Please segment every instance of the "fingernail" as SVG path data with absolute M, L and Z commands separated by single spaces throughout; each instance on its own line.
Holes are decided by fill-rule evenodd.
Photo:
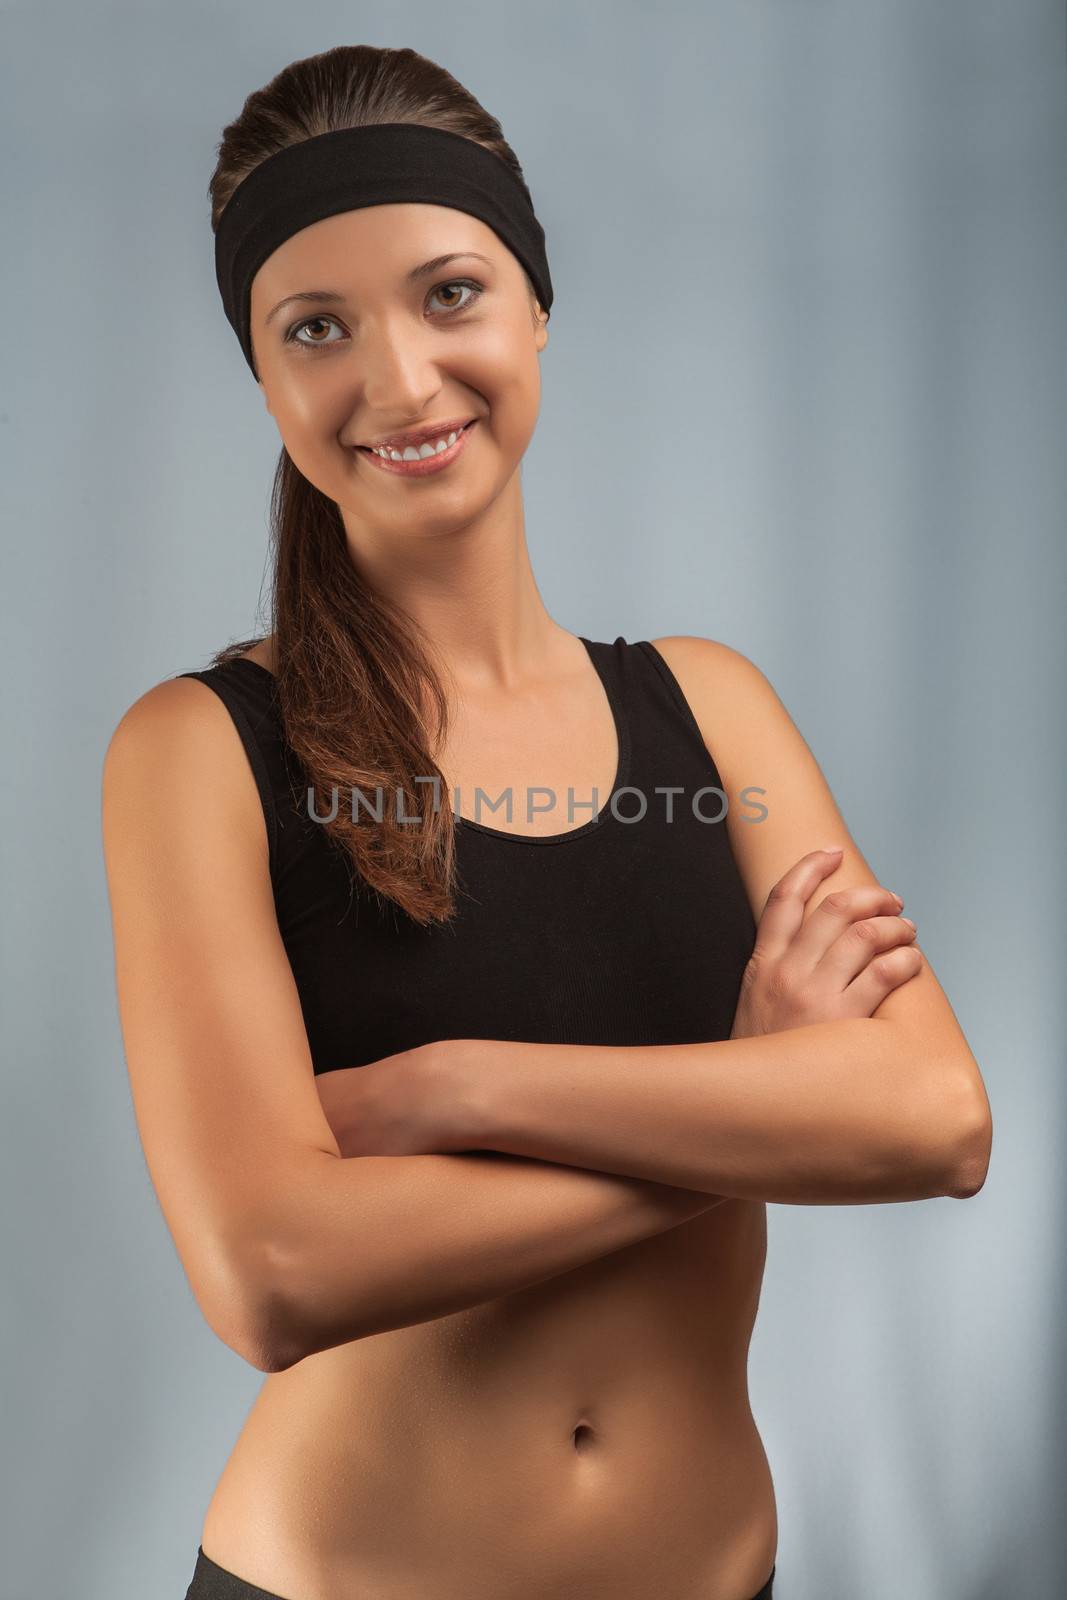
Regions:
M 897 892 L 891 891 L 892 896 L 897 902 L 899 907 L 902 907 L 904 900 Z
M 900 920 L 901 920 L 909 925 L 914 929 L 918 926 L 910 917 L 902 916 Z
M 824 853 L 831 855 L 841 853 L 842 847 L 838 846 L 831 846 L 829 847 L 824 847 Z

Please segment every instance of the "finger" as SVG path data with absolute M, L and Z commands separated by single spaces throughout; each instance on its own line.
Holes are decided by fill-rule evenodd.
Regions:
M 859 885 L 833 891 L 821 899 L 794 939 L 790 959 L 796 961 L 800 970 L 812 970 L 819 965 L 838 940 L 860 922 L 881 917 L 899 918 L 901 903 L 893 893 L 879 885 Z M 847 974 L 849 978 L 856 975 L 857 968 Z
M 844 990 L 843 1003 L 853 1015 L 871 1016 L 887 995 L 918 975 L 925 963 L 918 945 L 913 943 L 886 952 L 875 958 Z
M 782 956 L 802 926 L 809 901 L 818 887 L 841 864 L 841 854 L 817 850 L 805 855 L 774 884 L 769 893 L 758 923 L 754 949 L 765 957 L 775 959 Z
M 835 992 L 840 992 L 881 955 L 898 947 L 911 945 L 917 936 L 914 924 L 897 915 L 874 915 L 855 920 L 835 939 L 817 965 L 817 974 L 831 984 Z

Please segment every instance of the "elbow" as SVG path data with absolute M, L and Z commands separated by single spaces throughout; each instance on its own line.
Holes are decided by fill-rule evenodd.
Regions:
M 223 1338 L 223 1342 L 252 1367 L 265 1374 L 273 1374 L 286 1370 L 295 1363 L 298 1357 L 290 1357 L 274 1343 L 269 1342 L 257 1326 L 245 1323 L 237 1332 Z
M 342 1170 L 341 1160 L 329 1152 L 317 1152 L 314 1162 L 295 1164 L 288 1171 L 283 1205 L 259 1197 L 252 1211 L 253 1220 L 241 1228 L 242 1243 L 231 1252 L 235 1325 L 243 1359 L 267 1374 L 283 1373 L 311 1355 L 364 1336 L 363 1317 L 350 1321 L 336 1308 L 336 1267 L 324 1244 L 323 1186 Z
M 985 1087 L 977 1064 L 969 1050 L 965 1056 L 928 1064 L 926 1071 L 913 1074 L 913 1093 L 901 1098 L 900 1105 L 907 1110 L 900 1133 L 915 1165 L 917 1178 L 919 1166 L 925 1171 L 925 1197 L 972 1198 L 981 1191 L 987 1176 L 992 1140 L 992 1119 Z
M 213 1312 L 208 1318 L 213 1330 L 224 1343 L 257 1370 L 267 1374 L 279 1373 L 293 1366 L 308 1353 L 298 1339 L 290 1300 L 283 1290 L 283 1275 L 277 1252 L 265 1244 L 254 1249 L 246 1248 L 234 1254 L 213 1301 Z
M 949 1197 L 957 1199 L 971 1199 L 981 1191 L 986 1179 L 992 1147 L 992 1118 L 984 1092 L 980 1089 L 976 1096 L 972 1087 L 970 1108 L 957 1130 L 947 1163 L 948 1177 L 944 1192 Z
M 276 1318 L 262 1315 L 244 1320 L 237 1342 L 230 1341 L 231 1347 L 248 1363 L 265 1374 L 280 1373 L 297 1364 L 307 1352 L 291 1337 L 280 1329 Z
M 992 1141 L 992 1120 L 982 1081 L 975 1068 L 961 1080 L 957 1071 L 949 1084 L 943 1071 L 925 1076 L 917 1093 L 900 1102 L 907 1112 L 897 1131 L 898 1181 L 908 1183 L 908 1198 L 972 1198 L 981 1191 L 987 1175 Z

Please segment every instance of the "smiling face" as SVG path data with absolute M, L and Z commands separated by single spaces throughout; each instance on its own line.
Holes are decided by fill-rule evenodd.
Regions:
M 289 455 L 304 476 L 337 503 L 349 532 L 401 537 L 453 530 L 476 520 L 514 479 L 536 423 L 541 393 L 539 355 L 547 341 L 547 317 L 531 294 L 519 261 L 488 226 L 465 212 L 430 204 L 397 203 L 341 212 L 302 229 L 283 243 L 256 272 L 251 289 L 251 329 L 259 383 Z M 389 469 L 362 446 L 430 427 L 439 439 L 438 425 L 478 420 L 436 464 L 428 461 L 414 472 Z

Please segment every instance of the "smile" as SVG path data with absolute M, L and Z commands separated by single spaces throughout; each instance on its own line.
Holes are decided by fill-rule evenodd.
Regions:
M 384 471 L 408 477 L 419 477 L 431 475 L 446 468 L 462 454 L 465 448 L 468 436 L 476 426 L 478 419 L 474 419 L 457 432 L 452 443 L 443 448 L 413 459 L 397 459 L 391 456 L 387 459 L 365 445 L 356 447 L 374 466 Z

